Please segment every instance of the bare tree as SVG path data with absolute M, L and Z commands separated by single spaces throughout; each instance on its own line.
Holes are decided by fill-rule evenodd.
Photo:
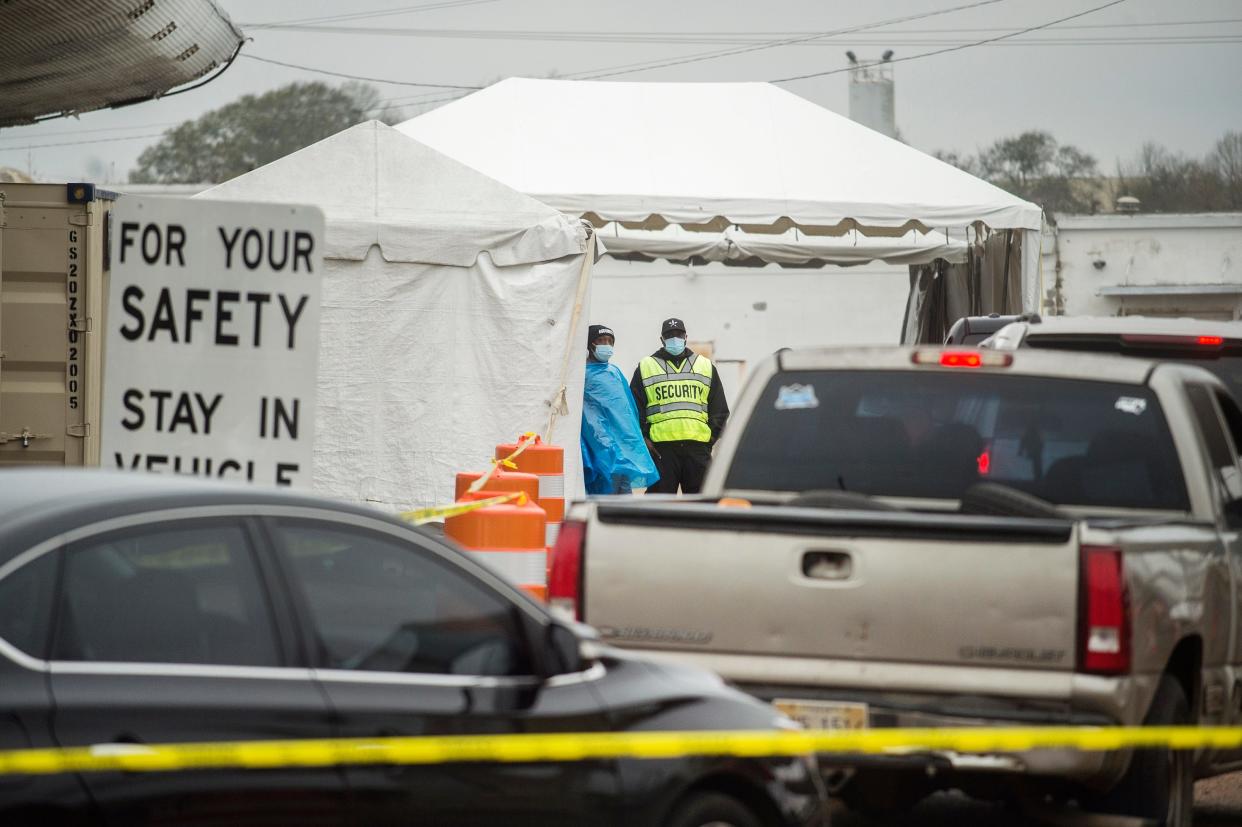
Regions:
M 1218 141 L 1209 157 L 1209 163 L 1219 179 L 1225 208 L 1231 210 L 1242 210 L 1242 131 L 1229 131 Z
M 1142 203 L 1145 211 L 1164 212 L 1196 212 L 1222 209 L 1224 202 L 1221 181 L 1210 162 L 1197 160 L 1149 142 L 1142 147 L 1136 160 L 1130 164 L 1118 164 L 1118 176 L 1122 194 L 1136 196 Z
M 1041 205 L 1050 213 L 1073 212 L 1096 212 L 1101 206 L 1092 185 L 1096 176 L 1096 158 L 1072 145 L 1060 145 L 1050 133 L 1032 130 L 1015 136 L 998 140 L 974 156 L 963 156 L 953 152 L 937 152 L 936 157 L 983 178 L 1007 191 Z

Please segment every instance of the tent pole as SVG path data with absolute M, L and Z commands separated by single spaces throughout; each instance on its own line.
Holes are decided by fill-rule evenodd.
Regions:
M 559 386 L 549 403 L 551 409 L 543 440 L 551 444 L 553 430 L 558 417 L 569 414 L 569 408 L 566 396 L 568 371 L 573 354 L 577 352 L 574 347 L 585 300 L 586 290 L 595 260 L 596 244 L 593 226 L 583 221 L 587 234 L 587 239 L 569 327 L 568 338 L 559 378 Z

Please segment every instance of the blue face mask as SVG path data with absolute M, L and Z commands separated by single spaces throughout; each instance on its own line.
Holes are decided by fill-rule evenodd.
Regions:
M 674 337 L 664 340 L 664 348 L 671 356 L 678 356 L 682 354 L 686 347 L 686 339 Z
M 614 354 L 614 347 L 611 345 L 602 345 L 596 345 L 594 349 L 594 355 L 596 359 L 601 362 L 608 362 Z

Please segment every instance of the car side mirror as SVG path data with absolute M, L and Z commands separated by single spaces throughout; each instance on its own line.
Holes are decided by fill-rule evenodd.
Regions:
M 584 670 L 586 665 L 582 652 L 582 640 L 572 629 L 558 622 L 553 622 L 548 627 L 547 634 L 548 652 L 552 675 L 577 673 Z

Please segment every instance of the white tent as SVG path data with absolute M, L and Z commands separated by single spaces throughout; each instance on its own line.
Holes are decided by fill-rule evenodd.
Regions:
M 852 231 L 841 237 L 809 236 L 794 228 L 778 234 L 748 233 L 731 226 L 721 233 L 689 231 L 675 224 L 659 230 L 634 230 L 613 221 L 599 231 L 599 238 L 613 258 L 631 260 L 666 259 L 670 261 L 721 262 L 732 265 L 761 267 L 773 263 L 786 267 L 812 268 L 829 265 L 856 266 L 879 260 L 889 264 L 927 264 L 939 258 L 956 264 L 966 260 L 968 245 L 964 240 L 951 240 L 940 230 L 924 234 L 914 229 L 897 238 L 875 238 Z
M 509 185 L 569 214 L 587 217 L 599 226 L 609 221 L 627 222 L 632 228 L 657 229 L 671 223 L 721 231 L 734 224 L 749 232 L 783 232 L 793 227 L 809 235 L 841 235 L 854 228 L 872 236 L 899 236 L 911 230 L 1012 229 L 1023 231 L 1023 300 L 1029 310 L 1038 303 L 1040 208 L 919 151 L 768 83 L 659 83 L 540 80 L 512 78 L 397 126 L 401 131 Z
M 560 409 L 551 441 L 565 447 L 567 491 L 580 490 L 578 447 L 584 365 L 582 338 L 576 328 L 596 249 L 590 227 L 484 176 L 374 120 L 346 130 L 309 147 L 202 193 L 200 197 L 319 205 L 326 215 L 326 236 L 314 474 L 315 488 L 325 493 L 402 509 L 452 501 L 455 472 L 487 469 L 495 446 L 528 431 L 545 432 L 554 409 Z

